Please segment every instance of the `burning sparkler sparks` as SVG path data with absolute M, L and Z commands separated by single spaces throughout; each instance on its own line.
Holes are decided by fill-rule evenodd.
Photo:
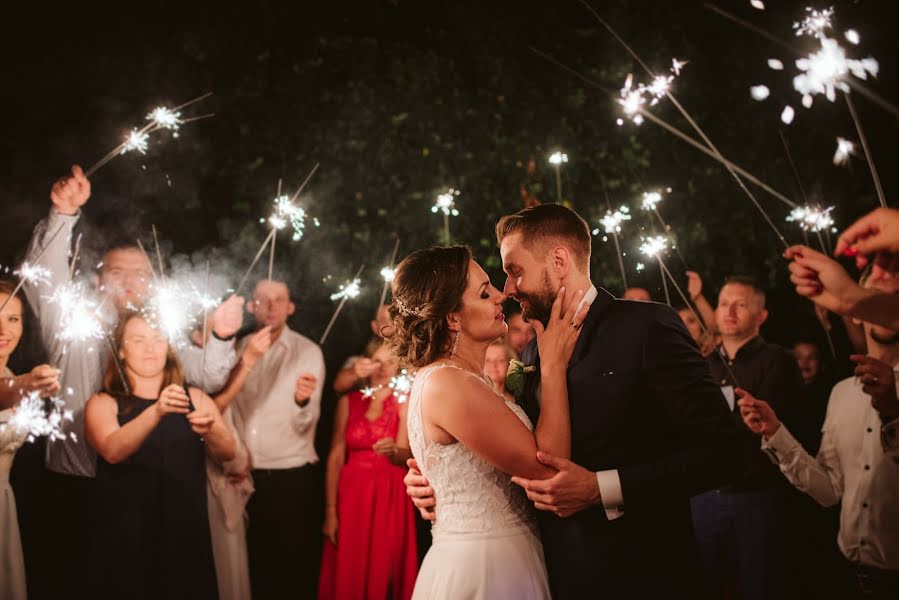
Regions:
M 687 63 L 673 58 L 669 75 L 655 75 L 649 85 L 641 84 L 634 85 L 633 75 L 629 74 L 620 92 L 619 102 L 626 117 L 637 125 L 641 125 L 644 119 L 640 112 L 644 105 L 654 106 L 664 97 L 668 94 L 675 79 Z M 620 118 L 617 121 L 618 125 L 623 125 L 624 120 Z
M 402 369 L 399 374 L 391 378 L 389 385 L 398 403 L 402 404 L 407 402 L 410 393 L 414 382 L 415 373 L 409 373 L 406 369 Z
M 834 220 L 830 214 L 834 207 L 832 206 L 825 209 L 815 206 L 806 205 L 794 208 L 786 218 L 787 222 L 797 222 L 803 231 L 817 232 L 833 230 Z
M 381 275 L 385 282 L 385 283 L 389 283 L 393 282 L 396 273 L 396 269 L 392 267 L 383 267 L 380 272 Z
M 452 188 L 450 188 L 447 192 L 437 196 L 437 199 L 431 210 L 432 213 L 442 212 L 444 216 L 458 216 L 459 212 L 455 205 L 455 197 L 459 196 L 461 192 Z
M 268 219 L 260 219 L 261 224 L 267 222 L 275 229 L 282 230 L 289 225 L 292 232 L 292 237 L 293 241 L 299 241 L 303 237 L 305 230 L 306 211 L 301 207 L 295 205 L 287 195 L 280 195 L 274 199 L 274 211 Z
M 50 302 L 57 305 L 60 310 L 59 326 L 57 330 L 57 338 L 64 343 L 80 343 L 92 340 L 102 340 L 105 334 L 100 313 L 101 306 L 88 291 L 81 282 L 72 282 L 58 287 L 49 298 Z
M 34 265 L 27 263 L 23 263 L 17 271 L 14 271 L 14 275 L 18 276 L 22 280 L 33 285 L 37 285 L 42 283 L 50 285 L 51 272 L 46 268 L 39 265 Z
M 181 118 L 181 112 L 164 107 L 158 107 L 147 115 L 146 119 L 153 122 L 156 127 L 161 129 L 163 128 L 173 131 L 173 137 L 178 137 L 178 131 L 184 122 Z
M 623 221 L 632 219 L 627 206 L 621 205 L 617 211 L 607 211 L 606 215 L 602 217 L 599 221 L 603 228 L 606 234 L 616 234 L 621 232 L 621 225 Z M 593 234 L 596 235 L 601 231 L 598 228 L 593 230 Z
M 851 155 L 855 155 L 856 149 L 854 142 L 841 137 L 837 137 L 837 147 L 833 159 L 833 164 L 838 166 L 847 164 Z
M 155 328 L 159 329 L 166 337 L 170 345 L 177 346 L 186 342 L 185 332 L 197 323 L 194 314 L 197 310 L 195 296 L 171 280 L 159 281 L 151 286 L 150 294 L 144 306 L 140 311 L 141 315 Z
M 133 129 L 126 138 L 124 143 L 122 144 L 120 154 L 122 155 L 135 150 L 141 154 L 146 154 L 148 147 L 149 134 L 141 130 Z
M 0 424 L 0 430 L 10 427 L 21 435 L 26 435 L 26 440 L 32 442 L 38 437 L 46 436 L 50 441 L 59 441 L 69 437 L 73 440 L 77 439 L 74 433 L 66 434 L 63 430 L 64 423 L 73 421 L 73 414 L 71 410 L 65 409 L 65 402 L 58 397 L 53 397 L 46 403 L 50 406 L 45 406 L 45 402 L 38 391 L 32 391 L 23 397 L 14 410 L 12 417 L 4 424 Z
M 656 210 L 658 203 L 662 201 L 662 196 L 660 192 L 656 191 L 649 192 L 644 192 L 641 207 L 644 210 Z
M 361 282 L 359 278 L 356 278 L 345 284 L 340 285 L 338 292 L 333 293 L 330 297 L 332 301 L 357 298 L 361 292 Z
M 640 252 L 647 256 L 655 258 L 658 257 L 659 253 L 663 251 L 667 248 L 667 239 L 663 236 L 651 236 L 653 237 L 643 238 L 643 242 L 640 246 Z
M 823 35 L 824 30 L 832 28 L 832 18 L 835 10 L 831 7 L 821 10 L 817 10 L 810 7 L 806 7 L 806 16 L 802 21 L 794 22 L 793 27 L 796 36 L 808 35 L 816 37 Z

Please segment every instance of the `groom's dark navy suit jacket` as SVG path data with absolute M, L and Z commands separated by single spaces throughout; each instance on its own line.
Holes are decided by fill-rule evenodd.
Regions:
M 588 313 L 568 368 L 568 388 L 572 433 L 572 461 L 592 471 L 617 469 L 623 490 L 623 516 L 610 521 L 601 505 L 563 519 L 551 513 L 540 512 L 542 538 L 553 595 L 556 600 L 575 598 L 696 598 L 704 596 L 704 581 L 693 534 L 689 500 L 692 495 L 720 486 L 740 471 L 737 436 L 725 398 L 711 378 L 708 367 L 676 312 L 666 305 L 617 299 L 601 288 Z M 539 414 L 536 376 L 527 380 L 521 404 L 535 424 Z M 522 352 L 524 364 L 539 364 L 535 340 Z

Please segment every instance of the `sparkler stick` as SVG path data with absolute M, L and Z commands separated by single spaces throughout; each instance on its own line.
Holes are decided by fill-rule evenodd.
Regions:
M 384 285 L 383 283 L 378 310 L 384 304 L 389 287 L 394 275 L 394 268 L 400 242 L 400 238 L 397 237 L 394 248 L 392 252 L 388 266 L 381 270 L 381 273 L 384 278 Z
M 239 295 L 252 271 L 262 254 L 265 250 L 269 243 L 271 238 L 275 237 L 276 230 L 272 229 L 261 245 L 249 267 L 243 276 L 235 292 L 235 295 Z
M 124 369 L 117 351 L 112 335 L 106 332 L 105 337 L 109 345 L 113 360 L 121 380 L 125 393 L 129 395 L 131 394 L 130 386 L 125 375 Z
M 80 251 L 80 247 L 82 235 L 79 233 L 78 238 L 77 236 L 73 255 L 69 269 L 69 281 L 71 282 L 74 276 L 75 269 L 76 269 Z
M 138 246 L 145 257 L 149 265 L 151 274 L 154 280 L 157 280 L 159 277 L 156 272 L 153 266 L 152 260 L 151 260 L 140 239 L 138 238 L 136 241 Z
M 662 195 L 660 191 L 643 192 L 643 199 L 641 207 L 645 210 L 652 210 L 665 232 L 669 237 L 673 236 L 673 231 L 670 225 L 665 221 L 660 212 L 657 205 L 662 199 Z M 671 244 L 679 258 L 686 271 L 690 269 L 687 263 L 677 244 Z M 667 191 L 670 192 L 672 188 L 668 188 Z
M 273 264 L 275 252 L 275 247 L 277 235 L 273 235 L 271 241 L 271 248 L 269 260 L 268 276 L 268 280 L 271 281 L 272 279 L 273 268 Z M 276 197 L 281 197 L 282 179 L 279 177 L 278 182 Z
M 790 207 L 796 207 L 796 203 L 783 194 L 775 190 L 741 167 L 724 157 L 720 157 L 699 141 L 686 134 L 650 112 L 641 107 L 636 110 L 647 119 L 658 125 L 705 154 L 737 172 L 738 174 Z M 591 86 L 601 90 L 618 101 L 618 93 L 586 76 L 561 62 L 557 59 L 532 46 L 529 48 L 537 55 Z M 769 226 L 773 224 L 769 219 Z
M 670 298 L 660 256 L 661 252 L 667 248 L 667 238 L 663 236 L 655 236 L 648 238 L 644 238 L 644 242 L 640 247 L 640 251 L 645 255 L 649 257 L 659 259 L 660 273 L 662 278 L 662 282 L 667 304 L 671 306 Z
M 451 241 L 449 225 L 449 219 L 450 215 L 454 216 L 458 216 L 459 212 L 455 205 L 454 198 L 462 193 L 458 190 L 451 188 L 447 192 L 438 195 L 437 200 L 431 210 L 433 213 L 442 212 L 444 225 L 444 233 L 446 245 L 450 245 Z
M 849 94 L 845 91 L 842 91 L 854 123 L 856 127 L 875 186 L 880 203 L 882 207 L 886 208 L 887 206 L 881 183 L 868 145 L 867 140 L 853 102 Z
M 561 177 L 560 173 L 561 163 L 568 163 L 568 156 L 560 151 L 556 151 L 548 158 L 549 162 L 553 165 L 555 172 L 557 198 L 557 202 L 561 204 L 562 200 Z
M 792 169 L 796 181 L 805 204 L 808 204 L 808 198 L 796 165 L 794 161 L 787 141 L 782 129 L 779 129 L 778 132 L 787 157 Z
M 2 311 L 8 303 L 21 289 L 25 283 L 31 277 L 28 271 L 38 267 L 38 263 L 47 249 L 52 243 L 63 228 L 62 223 L 49 239 L 41 250 L 30 264 L 23 262 L 19 270 L 19 281 L 11 294 L 0 305 L 0 311 Z
M 341 286 L 341 291 L 336 294 L 332 295 L 332 299 L 336 299 L 336 297 L 340 297 L 340 302 L 327 325 L 325 330 L 320 339 L 319 346 L 323 345 L 345 304 L 348 299 L 357 297 L 359 293 L 359 278 L 365 266 L 363 263 L 352 280 L 344 286 Z
M 627 283 L 620 246 L 618 238 L 618 234 L 621 230 L 621 225 L 624 221 L 632 219 L 627 206 L 622 205 L 619 209 L 613 212 L 610 207 L 604 217 L 600 219 L 600 223 L 607 235 L 611 234 L 613 238 L 625 289 L 627 288 Z M 598 228 L 592 231 L 593 235 L 600 233 Z
M 706 145 L 725 166 L 737 182 L 740 187 L 759 211 L 765 218 L 785 247 L 789 248 L 789 245 L 761 205 L 736 172 L 724 162 L 724 157 L 699 125 L 674 96 L 670 91 L 670 88 L 664 88 L 664 94 L 672 103 L 693 128 Z M 582 4 L 591 12 L 599 23 L 603 25 L 626 50 L 647 72 L 651 77 L 656 78 L 655 74 L 639 56 L 592 7 L 585 0 L 581 0 Z M 647 113 L 641 107 L 637 106 L 641 114 Z
M 203 325 L 202 336 L 203 344 L 201 362 L 201 390 L 205 391 L 205 375 L 206 357 L 208 342 L 207 336 L 208 332 L 208 308 L 204 305 L 203 312 Z M 209 280 L 210 270 L 210 262 L 207 258 L 206 267 L 204 289 L 204 299 L 208 297 Z
M 158 263 L 159 269 L 159 275 L 161 279 L 165 280 L 165 274 L 163 262 L 161 254 L 160 246 L 158 240 L 157 230 L 155 224 L 151 225 L 152 231 Z
M 154 109 L 147 117 L 149 123 L 139 129 L 134 128 L 124 142 L 117 146 L 86 171 L 84 176 L 89 177 L 100 168 L 117 156 L 135 150 L 143 155 L 146 151 L 150 134 L 161 129 L 168 129 L 174 131 L 174 136 L 177 137 L 177 131 L 182 124 L 215 116 L 212 113 L 186 119 L 181 119 L 180 110 L 204 99 L 212 94 L 209 92 L 172 109 L 161 107 Z

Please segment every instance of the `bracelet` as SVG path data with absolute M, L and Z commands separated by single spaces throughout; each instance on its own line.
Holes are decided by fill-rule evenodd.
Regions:
M 216 339 L 220 341 L 227 342 L 234 340 L 236 336 L 236 334 L 230 336 L 226 338 L 223 338 L 217 335 L 213 328 L 211 332 L 212 336 Z

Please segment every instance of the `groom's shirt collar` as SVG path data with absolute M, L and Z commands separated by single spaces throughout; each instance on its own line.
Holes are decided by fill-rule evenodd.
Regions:
M 598 291 L 596 287 L 591 284 L 591 286 L 582 299 L 578 305 L 576 310 L 575 315 L 579 314 L 580 310 L 584 305 L 591 306 L 598 295 Z

